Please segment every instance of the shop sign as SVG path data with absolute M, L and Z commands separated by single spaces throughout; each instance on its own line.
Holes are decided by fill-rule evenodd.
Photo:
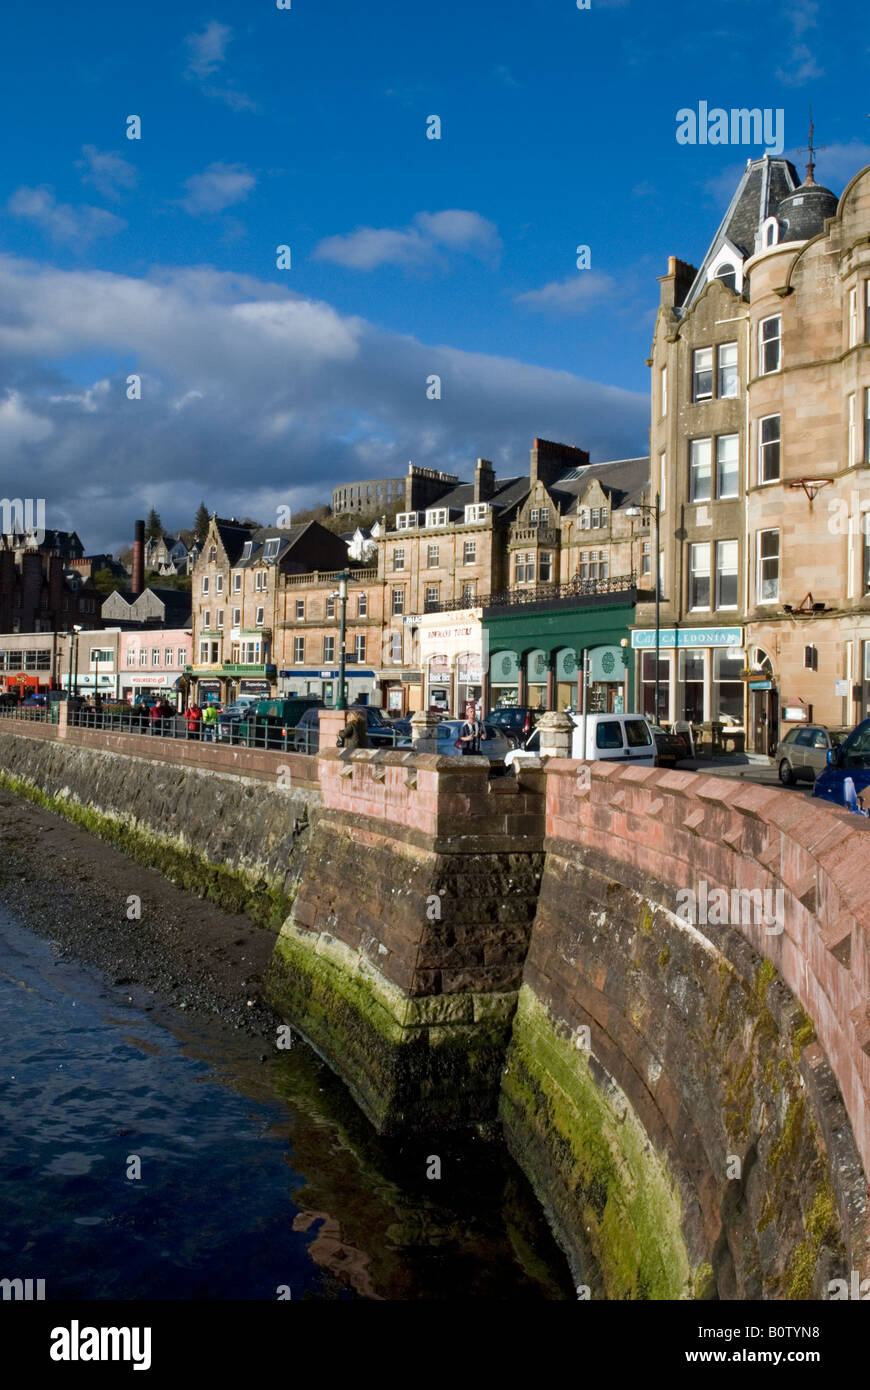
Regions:
M 659 643 L 659 648 L 740 647 L 743 641 L 743 630 L 738 627 L 698 627 L 681 629 L 659 629 Z M 633 649 L 656 649 L 656 629 L 634 629 L 631 633 L 631 644 Z
M 271 692 L 271 688 L 270 683 L 266 680 L 241 679 L 240 684 L 240 694 L 248 694 L 252 695 L 257 694 L 268 696 Z

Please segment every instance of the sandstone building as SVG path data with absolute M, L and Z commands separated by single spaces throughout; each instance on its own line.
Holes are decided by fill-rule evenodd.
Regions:
M 661 516 L 660 717 L 708 722 L 727 716 L 745 726 L 748 749 L 771 753 L 784 727 L 799 721 L 848 726 L 867 713 L 870 683 L 870 568 L 863 522 L 870 497 L 870 167 L 856 175 L 840 198 L 814 181 L 812 162 L 802 185 L 791 162 L 766 156 L 748 164 L 699 270 L 672 257 L 662 284 L 652 355 L 651 470 Z M 640 704 L 652 714 L 655 671 L 653 604 L 641 602 L 633 635 Z

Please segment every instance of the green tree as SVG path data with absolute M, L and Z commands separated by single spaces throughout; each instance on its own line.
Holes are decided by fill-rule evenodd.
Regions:
M 150 510 L 145 529 L 145 534 L 147 539 L 157 539 L 163 534 L 163 527 L 162 522 L 158 513 L 153 506 Z
M 201 502 L 196 512 L 194 527 L 194 532 L 197 539 L 201 541 L 205 539 L 208 529 L 210 518 L 209 512 L 204 502 Z
M 93 576 L 93 585 L 100 595 L 107 596 L 116 590 L 126 591 L 129 587 L 129 579 L 120 577 L 107 568 L 97 569 Z

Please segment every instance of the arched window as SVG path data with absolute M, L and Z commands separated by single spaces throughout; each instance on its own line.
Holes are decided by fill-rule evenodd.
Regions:
M 779 224 L 776 217 L 770 217 L 763 222 L 762 231 L 762 243 L 765 248 L 778 244 Z
M 725 286 L 733 291 L 736 291 L 736 272 L 733 266 L 727 263 L 724 263 L 717 268 L 715 274 L 715 278 L 721 280 Z

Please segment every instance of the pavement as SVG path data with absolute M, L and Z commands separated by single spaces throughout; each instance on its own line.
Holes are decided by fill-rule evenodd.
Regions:
M 760 785 L 781 787 L 784 792 L 793 791 L 812 793 L 812 784 L 808 782 L 799 782 L 790 787 L 783 787 L 779 779 L 777 767 L 770 759 L 763 755 L 753 754 L 736 754 L 716 759 L 702 758 L 680 760 L 676 765 L 677 769 L 702 772 L 709 775 L 731 778 L 737 778 Z

